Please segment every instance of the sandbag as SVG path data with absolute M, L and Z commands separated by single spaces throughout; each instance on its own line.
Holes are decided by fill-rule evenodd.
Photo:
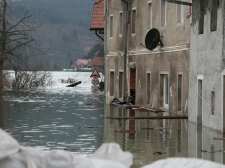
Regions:
M 221 164 L 214 162 L 206 160 L 194 158 L 185 158 L 178 157 L 174 158 L 169 158 L 156 161 L 151 164 L 147 165 L 141 168 L 225 168 L 225 166 Z
M 119 145 L 115 143 L 110 143 L 104 144 L 90 157 L 86 157 L 66 151 L 62 150 L 43 151 L 34 147 L 24 147 L 19 144 L 14 138 L 0 128 L 0 167 L 3 168 L 107 168 L 129 168 L 132 163 L 132 154 L 129 152 L 123 152 Z

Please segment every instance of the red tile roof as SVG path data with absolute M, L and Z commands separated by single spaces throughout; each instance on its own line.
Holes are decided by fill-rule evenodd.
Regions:
M 91 61 L 91 66 L 97 66 L 105 64 L 104 63 L 104 57 L 94 57 Z
M 70 67 L 73 68 L 77 68 L 91 66 L 89 65 L 91 60 L 87 59 L 79 59 Z
M 90 30 L 103 30 L 104 28 L 104 0 L 97 0 L 94 4 L 93 10 L 92 19 L 90 27 Z

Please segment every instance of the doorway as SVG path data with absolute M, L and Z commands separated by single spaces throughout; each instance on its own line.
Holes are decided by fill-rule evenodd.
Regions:
M 136 85 L 136 69 L 130 69 L 130 103 L 135 104 L 135 99 Z

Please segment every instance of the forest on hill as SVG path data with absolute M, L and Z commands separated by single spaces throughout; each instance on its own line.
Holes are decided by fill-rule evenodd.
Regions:
M 34 35 L 36 42 L 37 48 L 40 49 L 40 52 L 36 52 L 28 56 L 26 62 L 30 67 L 35 66 L 41 66 L 43 70 L 61 70 L 64 68 L 69 68 L 71 63 L 76 61 L 77 59 L 86 57 L 91 57 L 90 53 L 93 53 L 93 49 L 95 45 L 99 46 L 99 45 L 103 46 L 101 40 L 96 36 L 94 32 L 89 30 L 92 14 L 94 0 L 19 0 L 17 1 L 13 1 L 10 5 L 11 10 L 14 15 L 17 19 L 22 18 L 27 11 L 30 14 L 37 25 L 40 25 Z

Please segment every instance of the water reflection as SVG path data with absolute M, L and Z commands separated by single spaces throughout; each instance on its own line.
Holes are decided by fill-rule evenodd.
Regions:
M 188 154 L 189 157 L 196 157 L 205 159 L 213 161 L 224 164 L 224 144 L 225 138 L 224 140 L 224 135 L 219 132 L 216 131 L 205 127 L 201 127 L 201 125 L 196 125 L 192 123 L 189 123 L 189 130 L 188 143 L 189 147 Z
M 187 127 L 187 120 L 120 120 L 106 119 L 104 127 L 104 142 L 115 142 L 119 143 L 123 150 L 132 152 L 134 157 L 134 163 L 133 168 L 140 167 L 147 164 L 151 163 L 159 159 L 177 156 L 188 157 Z M 105 116 L 114 116 L 118 117 L 133 116 L 141 116 L 160 115 L 153 113 L 144 113 L 138 112 L 133 110 L 120 107 L 116 107 L 111 105 L 107 105 L 105 109 Z

